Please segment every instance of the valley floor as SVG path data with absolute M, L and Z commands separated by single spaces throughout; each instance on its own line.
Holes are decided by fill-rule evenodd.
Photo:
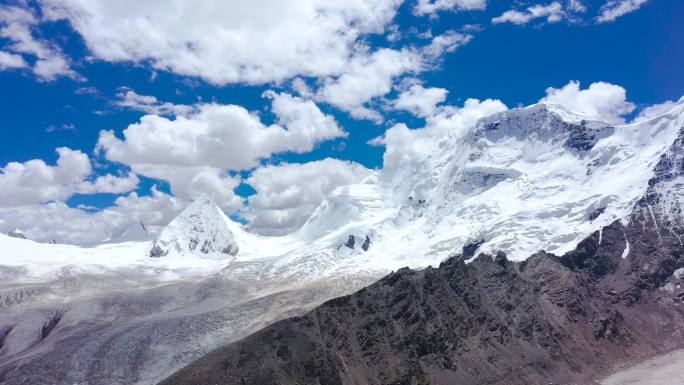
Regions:
M 604 379 L 599 383 L 602 385 L 680 385 L 684 384 L 684 349 L 661 355 L 656 357 L 615 373 Z

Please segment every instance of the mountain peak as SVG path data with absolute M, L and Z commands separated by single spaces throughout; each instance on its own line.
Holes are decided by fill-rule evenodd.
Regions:
M 610 136 L 614 131 L 614 126 L 592 119 L 583 117 L 558 105 L 551 103 L 540 103 L 527 107 L 504 111 L 481 120 L 473 134 L 473 139 L 477 140 L 484 138 L 494 142 L 507 138 L 515 138 L 520 141 L 537 140 L 543 142 L 563 143 L 566 148 L 578 151 L 585 151 L 591 149 L 598 140 Z
M 123 242 L 135 241 L 148 240 L 151 238 L 148 230 L 143 222 L 139 221 L 134 224 L 125 230 L 116 240 Z
M 22 239 L 27 239 L 26 235 L 23 232 L 23 231 L 18 228 L 13 231 L 10 231 L 7 235 L 10 237 Z
M 235 233 L 238 228 L 224 213 L 212 199 L 204 195 L 194 201 L 163 229 L 159 236 L 153 243 L 150 253 L 150 257 L 161 257 L 169 255 L 181 255 L 194 254 L 216 259 L 223 259 L 235 256 L 239 250 Z

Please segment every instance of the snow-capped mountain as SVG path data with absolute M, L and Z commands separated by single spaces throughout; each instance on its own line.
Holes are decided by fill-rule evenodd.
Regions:
M 617 126 L 590 120 L 555 105 L 541 104 L 496 114 L 482 120 L 463 134 L 455 130 L 429 144 L 422 157 L 393 170 L 380 170 L 358 185 L 346 186 L 333 191 L 314 212 L 302 228 L 290 237 L 308 245 L 318 244 L 322 248 L 316 255 L 327 254 L 314 264 L 311 257 L 289 256 L 290 267 L 303 266 L 319 275 L 349 274 L 354 271 L 390 271 L 405 266 L 418 268 L 436 264 L 466 244 L 483 241 L 478 251 L 495 254 L 499 250 L 505 250 L 510 259 L 519 260 L 541 250 L 560 254 L 573 249 L 580 240 L 617 219 L 625 219 L 635 204 L 645 193 L 660 157 L 668 151 L 682 152 L 681 147 L 673 148 L 684 123 L 684 102 L 680 102 L 670 113 L 642 122 Z M 367 246 L 351 254 L 343 245 Z
M 146 226 L 141 222 L 136 222 L 135 224 L 128 228 L 112 241 L 121 242 L 142 241 L 147 240 L 151 240 L 152 237 Z
M 190 205 L 165 227 L 152 245 L 150 252 L 150 257 L 163 257 L 170 254 L 181 255 L 193 253 L 211 258 L 228 260 L 238 254 L 239 248 L 236 236 L 243 232 L 236 223 L 232 222 L 214 202 L 204 195 Z
M 679 198 L 684 179 L 676 170 L 684 155 L 684 98 L 670 112 L 646 121 L 616 126 L 594 121 L 554 105 L 542 104 L 492 115 L 470 126 L 452 130 L 425 143 L 425 148 L 408 162 L 376 171 L 361 183 L 336 189 L 320 204 L 300 230 L 284 237 L 264 237 L 243 230 L 206 197 L 196 200 L 164 229 L 154 241 L 137 241 L 86 247 L 42 244 L 1 235 L 0 304 L 8 310 L 0 315 L 0 334 L 6 331 L 0 350 L 0 378 L 21 379 L 20 374 L 31 373 L 39 383 L 89 383 L 93 373 L 125 383 L 152 384 L 212 348 L 238 338 L 280 318 L 298 314 L 330 298 L 349 293 L 402 266 L 420 268 L 439 263 L 468 244 L 480 244 L 478 252 L 504 250 L 510 259 L 520 260 L 540 250 L 560 254 L 574 248 L 581 239 L 617 220 L 627 221 L 636 204 L 658 216 L 681 217 Z M 45 337 L 39 337 L 44 324 L 50 327 Z M 105 364 L 97 354 L 109 357 Z

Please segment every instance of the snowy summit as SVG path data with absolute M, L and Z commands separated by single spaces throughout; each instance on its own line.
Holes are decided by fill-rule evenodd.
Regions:
M 235 256 L 239 251 L 234 232 L 239 226 L 230 220 L 216 204 L 210 198 L 203 196 L 192 203 L 171 222 L 167 225 L 153 243 L 149 255 L 153 257 L 163 257 L 169 255 L 181 255 L 192 253 L 216 259 L 228 259 Z

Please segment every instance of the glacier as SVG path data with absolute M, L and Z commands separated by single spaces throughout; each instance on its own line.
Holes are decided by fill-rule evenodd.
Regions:
M 671 111 L 648 120 L 618 126 L 595 121 L 553 104 L 540 104 L 493 114 L 462 129 L 448 130 L 424 143 L 424 152 L 412 154 L 411 163 L 391 158 L 402 166 L 377 170 L 360 183 L 339 188 L 330 193 L 298 231 L 283 237 L 263 237 L 232 221 L 206 196 L 195 201 L 152 240 L 132 228 L 131 237 L 88 247 L 42 243 L 0 235 L 0 336 L 0 377 L 10 384 L 40 379 L 40 383 L 153 383 L 213 348 L 239 338 L 278 319 L 299 314 L 332 297 L 347 294 L 400 267 L 422 268 L 437 264 L 466 245 L 477 245 L 479 253 L 504 250 L 511 260 L 520 260 L 540 250 L 559 254 L 573 249 L 581 239 L 618 219 L 625 220 L 638 200 L 646 193 L 658 163 L 666 153 L 684 154 L 680 141 L 684 127 L 684 98 Z M 669 194 L 664 206 L 668 215 L 681 215 L 678 194 Z M 681 189 L 682 181 L 676 178 L 661 184 L 674 191 Z

